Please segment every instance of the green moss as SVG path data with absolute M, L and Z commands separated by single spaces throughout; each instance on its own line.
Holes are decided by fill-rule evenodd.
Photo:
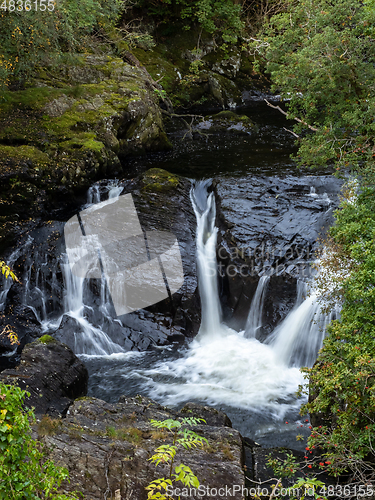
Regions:
M 64 150 L 68 149 L 69 150 L 79 149 L 80 150 L 90 150 L 99 153 L 101 153 L 105 147 L 103 143 L 97 139 L 97 134 L 94 132 L 80 132 L 71 139 L 67 141 L 63 141 L 59 143 L 59 147 Z
M 49 164 L 50 160 L 47 154 L 44 153 L 32 146 L 24 145 L 15 147 L 11 146 L 0 145 L 0 163 L 5 162 L 10 159 L 17 162 L 31 160 L 34 167 L 45 168 Z
M 142 435 L 143 435 L 141 430 L 134 427 L 124 428 L 115 428 L 114 426 L 106 427 L 106 435 L 110 438 L 114 440 L 128 441 L 133 444 L 139 444 L 142 439 Z
M 38 435 L 41 436 L 51 436 L 56 434 L 59 430 L 61 426 L 61 420 L 56 419 L 52 419 L 49 415 L 44 415 L 39 423 L 38 428 Z
M 179 182 L 179 177 L 170 173 L 165 170 L 157 168 L 153 168 L 143 173 L 142 180 L 144 185 L 142 189 L 143 191 L 152 192 L 165 192 L 174 189 L 178 186 Z
M 228 110 L 225 110 L 213 115 L 210 115 L 210 118 L 214 120 L 219 119 L 223 119 L 236 122 L 241 121 L 246 122 L 251 122 L 251 121 L 246 115 L 240 116 L 233 112 Z
M 42 343 L 47 345 L 53 343 L 57 342 L 56 341 L 52 336 L 48 335 L 44 335 L 38 339 L 39 343 Z
M 259 127 L 255 124 L 254 124 L 250 118 L 244 115 L 238 115 L 231 111 L 223 111 L 216 114 L 205 117 L 206 120 L 210 120 L 212 122 L 211 131 L 215 131 L 230 130 L 247 133 L 252 133 L 257 132 Z M 237 124 L 239 127 L 236 128 Z
M 132 50 L 134 54 L 146 68 L 147 70 L 155 81 L 159 81 L 163 88 L 168 93 L 173 92 L 180 80 L 179 79 L 178 73 L 183 74 L 188 71 L 189 65 L 187 61 L 177 57 L 173 58 L 172 53 L 164 53 L 162 46 L 158 46 L 155 50 L 144 50 L 139 48 Z M 172 62 L 170 59 L 172 54 Z
M 4 91 L 0 97 L 0 113 L 8 111 L 15 107 L 18 108 L 25 109 L 38 110 L 44 107 L 48 102 L 61 96 L 64 92 L 60 89 L 45 87 L 39 88 L 30 88 L 25 90 L 15 91 Z

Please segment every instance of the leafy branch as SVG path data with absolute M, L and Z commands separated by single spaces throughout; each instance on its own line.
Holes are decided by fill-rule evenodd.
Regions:
M 180 420 L 167 419 L 163 421 L 151 420 L 151 425 L 159 429 L 166 429 L 169 433 L 172 439 L 172 444 L 161 445 L 154 451 L 156 452 L 149 460 L 157 466 L 163 464 L 169 466 L 169 473 L 168 477 L 159 478 L 151 482 L 146 488 L 148 491 L 148 500 L 173 500 L 172 493 L 174 483 L 179 482 L 188 487 L 191 486 L 198 488 L 200 483 L 196 475 L 192 472 L 190 468 L 182 463 L 174 467 L 175 458 L 178 451 L 181 447 L 187 449 L 198 447 L 203 447 L 204 443 L 208 443 L 207 439 L 199 435 L 186 427 L 198 425 L 201 422 L 205 422 L 205 419 L 190 417 L 192 418 L 183 418 Z

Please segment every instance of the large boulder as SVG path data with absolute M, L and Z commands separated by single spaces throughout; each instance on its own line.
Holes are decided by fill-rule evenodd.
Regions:
M 22 353 L 20 364 L 16 368 L 4 370 L 0 375 L 1 383 L 10 384 L 15 383 L 30 394 L 25 400 L 25 405 L 30 408 L 34 407 L 37 415 L 46 413 L 56 417 L 65 414 L 75 398 L 85 395 L 87 391 L 88 373 L 84 364 L 77 358 L 69 347 L 46 335 L 34 342 L 26 345 Z
M 39 431 L 51 452 L 50 456 L 58 464 L 68 468 L 71 480 L 70 484 L 64 484 L 64 491 L 82 491 L 85 498 L 100 500 L 104 497 L 111 498 L 146 500 L 147 494 L 145 488 L 153 479 L 169 476 L 168 466 L 161 463 L 157 468 L 149 460 L 157 446 L 172 444 L 172 434 L 151 427 L 151 419 L 160 420 L 173 419 L 200 414 L 196 404 L 194 408 L 194 414 L 188 412 L 176 413 L 145 397 L 130 397 L 122 396 L 117 404 L 110 404 L 94 398 L 84 398 L 75 402 L 59 426 L 44 422 L 39 427 Z M 241 490 L 245 485 L 242 439 L 238 431 L 217 422 L 195 426 L 193 430 L 207 439 L 209 443 L 203 447 L 177 451 L 175 465 L 182 463 L 190 467 L 199 480 L 204 490 L 215 487 L 216 495 L 212 489 L 210 498 L 217 500 L 222 497 L 218 489 L 238 485 L 240 490 L 230 497 L 239 500 L 243 498 Z M 204 417 L 210 412 L 206 409 L 203 413 Z M 183 488 L 182 482 L 175 485 Z
M 171 147 L 164 130 L 161 112 L 151 78 L 142 68 L 129 65 L 119 58 L 109 55 L 76 55 L 75 61 L 41 71 L 27 89 L 8 92 L 0 107 L 0 196 L 2 200 L 2 222 L 8 225 L 0 231 L 0 240 L 23 219 L 28 220 L 31 214 L 48 214 L 51 208 L 59 205 L 66 196 L 89 187 L 92 182 L 100 177 L 117 174 L 122 171 L 121 159 L 129 155 L 164 150 Z

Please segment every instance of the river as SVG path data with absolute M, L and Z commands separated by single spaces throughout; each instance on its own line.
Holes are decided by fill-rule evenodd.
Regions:
M 69 320 L 69 331 L 74 330 L 75 351 L 85 362 L 89 371 L 89 394 L 114 403 L 120 395 L 146 395 L 168 406 L 181 406 L 189 400 L 215 406 L 225 411 L 241 433 L 267 447 L 284 446 L 296 449 L 304 449 L 304 440 L 310 432 L 308 418 L 299 416 L 299 408 L 306 396 L 298 398 L 295 393 L 304 380 L 299 367 L 312 365 L 321 346 L 330 317 L 322 313 L 315 292 L 308 294 L 309 282 L 299 281 L 295 306 L 266 340 L 257 335 L 262 326 L 262 313 L 270 281 L 266 275 L 260 279 L 252 300 L 246 306 L 247 321 L 244 329 L 236 330 L 226 325 L 221 306 L 217 275 L 206 271 L 217 267 L 216 256 L 217 235 L 215 194 L 207 190 L 212 178 L 227 186 L 270 176 L 281 178 L 302 175 L 288 155 L 294 151 L 293 141 L 282 128 L 284 123 L 275 112 L 265 112 L 264 105 L 257 105 L 245 112 L 261 125 L 261 134 L 255 137 L 225 133 L 193 141 L 180 141 L 183 133 L 179 128 L 171 133 L 176 148 L 170 153 L 129 160 L 127 167 L 132 176 L 152 167 L 158 167 L 192 179 L 191 201 L 196 217 L 197 230 L 196 253 L 192 258 L 196 259 L 202 311 L 199 333 L 192 341 L 164 346 L 154 346 L 146 351 L 128 351 L 116 341 L 115 331 L 122 328 L 121 320 L 114 317 L 108 292 L 103 280 L 99 286 L 96 301 L 92 302 L 91 292 L 83 279 L 72 275 L 63 247 L 52 265 L 53 270 L 47 287 L 42 272 L 50 259 L 41 251 L 38 262 L 27 257 L 31 239 L 26 239 L 23 247 L 13 251 L 9 257 L 11 266 L 24 258 L 24 301 L 40 325 L 40 331 L 52 334 Z M 121 180 L 113 179 L 91 187 L 84 210 L 101 202 L 114 204 L 123 191 Z M 0 302 L 5 306 L 10 285 L 3 289 Z M 51 289 L 58 290 L 51 304 Z M 63 285 L 57 277 L 62 269 Z M 311 199 L 318 195 L 310 188 Z

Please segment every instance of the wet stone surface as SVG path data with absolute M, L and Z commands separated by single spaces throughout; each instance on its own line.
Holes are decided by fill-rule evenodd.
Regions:
M 266 321 L 271 329 L 286 315 L 296 298 L 296 279 L 309 280 L 313 273 L 311 266 L 318 256 L 317 252 L 322 239 L 333 222 L 334 210 L 338 208 L 340 190 L 343 182 L 330 175 L 302 176 L 253 176 L 249 175 L 239 178 L 221 177 L 216 186 L 218 209 L 218 222 L 220 230 L 218 257 L 221 262 L 220 267 L 222 294 L 227 306 L 227 313 L 237 328 L 243 328 L 251 299 L 254 294 L 259 277 L 263 275 L 271 276 L 269 288 L 271 295 L 265 303 Z

